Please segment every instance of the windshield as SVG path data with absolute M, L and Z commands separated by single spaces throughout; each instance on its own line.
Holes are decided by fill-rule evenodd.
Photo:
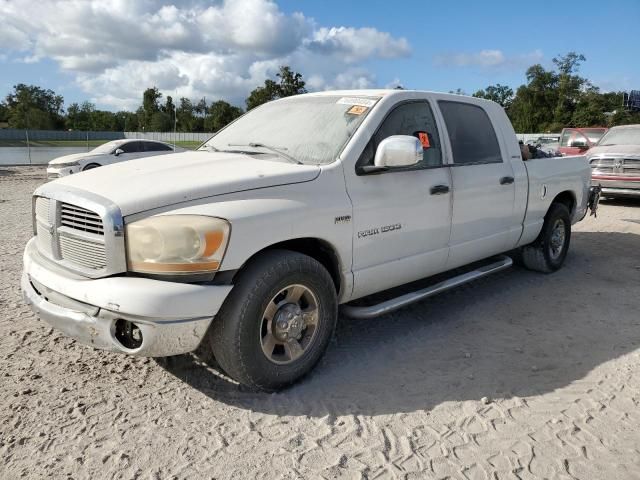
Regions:
M 90 151 L 93 153 L 99 153 L 108 154 L 112 152 L 121 143 L 118 141 L 112 141 L 101 145 Z
M 609 130 L 602 138 L 598 145 L 640 145 L 640 126 L 628 127 L 616 129 L 616 128 Z
M 359 97 L 319 96 L 302 96 L 287 98 L 265 104 L 252 110 L 219 132 L 202 146 L 200 150 L 212 148 L 221 151 L 240 151 L 273 156 L 279 152 L 281 157 L 290 157 L 301 163 L 308 164 L 327 164 L 335 161 L 344 146 L 353 135 L 377 100 L 378 99 Z
M 588 138 L 590 142 L 595 144 L 599 141 L 606 131 L 606 129 L 599 128 L 597 129 L 584 128 L 582 131 Z

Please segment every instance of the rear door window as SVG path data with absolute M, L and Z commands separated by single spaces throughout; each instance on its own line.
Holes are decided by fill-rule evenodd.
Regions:
M 170 151 L 173 149 L 169 146 L 158 142 L 143 142 L 145 147 L 145 151 L 149 152 L 162 151 Z
M 495 130 L 485 110 L 477 105 L 452 101 L 439 101 L 438 103 L 443 115 L 451 143 L 454 164 L 464 164 L 501 163 L 503 161 Z

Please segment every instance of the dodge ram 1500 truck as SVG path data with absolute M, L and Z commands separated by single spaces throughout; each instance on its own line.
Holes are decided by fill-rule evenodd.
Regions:
M 33 237 L 25 248 L 22 287 L 27 302 L 45 321 L 81 342 L 97 347 L 142 356 L 169 356 L 193 351 L 206 340 L 223 370 L 232 378 L 255 389 L 276 390 L 296 381 L 317 363 L 329 343 L 341 307 L 345 316 L 372 318 L 462 283 L 508 267 L 513 261 L 502 253 L 516 251 L 527 268 L 547 273 L 561 268 L 569 247 L 572 224 L 586 216 L 591 172 L 584 156 L 523 161 L 516 135 L 503 109 L 494 102 L 462 96 L 407 90 L 366 90 L 312 93 L 278 100 L 256 107 L 217 133 L 196 151 L 126 162 L 59 179 L 39 187 L 33 195 Z M 396 288 L 438 274 L 439 279 L 411 291 Z

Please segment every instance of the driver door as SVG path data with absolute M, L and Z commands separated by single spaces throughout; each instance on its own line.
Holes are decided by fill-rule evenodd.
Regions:
M 353 250 L 354 298 L 413 281 L 442 271 L 447 260 L 451 213 L 451 182 L 449 169 L 445 166 L 439 131 L 429 102 L 424 100 L 399 103 L 391 110 L 365 148 L 357 163 L 356 171 L 347 183 L 348 192 L 353 204 Z M 423 145 L 423 161 L 412 167 L 392 167 L 388 171 L 377 174 L 362 174 L 358 167 L 365 165 L 372 165 L 377 147 L 381 141 L 392 135 L 411 135 L 420 138 Z
M 139 158 L 144 155 L 144 147 L 143 142 L 139 141 L 132 141 L 121 144 L 119 148 L 124 152 L 117 156 L 113 155 L 111 163 L 117 163 L 134 159 Z

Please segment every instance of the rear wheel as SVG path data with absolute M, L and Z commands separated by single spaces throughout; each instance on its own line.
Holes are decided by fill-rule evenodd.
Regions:
M 229 296 L 216 316 L 208 335 L 213 352 L 222 369 L 231 377 L 243 384 L 255 389 L 270 391 L 282 388 L 298 380 L 314 367 L 326 349 L 335 327 L 337 316 L 337 297 L 335 287 L 327 270 L 313 258 L 294 252 L 279 250 L 267 251 L 241 271 Z
M 550 273 L 559 269 L 563 264 L 569 249 L 571 233 L 571 224 L 569 211 L 565 205 L 558 203 L 553 203 L 546 215 L 542 230 L 537 238 L 533 243 L 522 248 L 522 261 L 526 268 L 546 273 Z

